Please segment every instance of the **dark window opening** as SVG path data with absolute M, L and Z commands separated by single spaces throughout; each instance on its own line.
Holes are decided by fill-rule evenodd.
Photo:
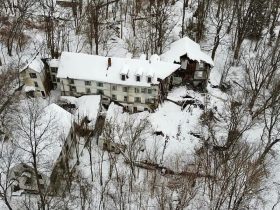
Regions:
M 74 79 L 70 79 L 69 82 L 69 84 L 74 84 Z
M 51 67 L 51 72 L 53 73 L 57 73 L 57 68 L 55 67 Z
M 42 97 L 45 97 L 45 92 L 43 91 L 41 91 Z
M 30 78 L 37 78 L 37 77 L 36 73 L 30 73 L 29 76 L 30 74 Z
M 135 102 L 141 103 L 139 102 L 141 102 L 141 98 L 139 97 L 135 97 Z
M 104 94 L 103 90 L 97 90 L 97 94 L 103 95 Z
M 123 87 L 123 92 L 128 92 L 128 87 Z
M 88 86 L 92 85 L 91 84 L 91 81 L 85 81 L 85 85 Z
M 86 88 L 86 93 L 89 94 L 91 93 L 91 89 L 90 88 Z

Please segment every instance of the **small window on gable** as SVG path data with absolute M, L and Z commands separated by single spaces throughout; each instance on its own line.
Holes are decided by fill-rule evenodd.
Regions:
M 37 82 L 34 82 L 34 86 L 37 87 L 39 87 Z
M 195 73 L 195 77 L 198 78 L 203 78 L 204 74 L 203 73 L 205 72 L 201 71 L 196 71 Z
M 199 68 L 202 69 L 204 68 L 204 63 L 202 62 L 199 63 Z
M 152 79 L 149 75 L 147 78 L 147 82 L 150 83 L 152 82 Z
M 30 78 L 37 78 L 37 77 L 36 73 L 30 73 L 29 76 L 30 74 Z
M 136 81 L 139 82 L 140 82 L 140 76 L 138 74 L 136 77 Z
M 121 74 L 121 80 L 125 81 L 126 77 L 126 75 L 125 74 Z
M 51 67 L 51 72 L 53 73 L 57 73 L 57 68 L 55 67 Z

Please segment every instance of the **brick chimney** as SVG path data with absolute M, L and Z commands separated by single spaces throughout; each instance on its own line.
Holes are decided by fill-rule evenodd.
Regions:
M 110 66 L 111 68 L 112 62 L 111 58 L 108 58 L 108 65 L 107 70 L 108 70 Z

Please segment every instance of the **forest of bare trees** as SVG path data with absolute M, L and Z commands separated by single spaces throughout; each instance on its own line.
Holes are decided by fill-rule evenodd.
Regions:
M 0 180 L 0 197 L 7 209 L 117 209 L 172 209 L 176 210 L 191 209 L 231 210 L 246 209 L 264 209 L 266 202 L 264 196 L 270 189 L 268 181 L 273 175 L 273 165 L 279 159 L 280 125 L 280 0 L 100 0 L 74 0 L 71 7 L 58 7 L 53 0 L 2 0 L 0 4 Z M 51 189 L 43 190 L 39 180 L 41 169 L 49 169 L 41 154 L 50 145 L 45 145 L 46 139 L 50 139 L 57 125 L 51 115 L 47 122 L 42 120 L 44 109 L 37 100 L 29 100 L 23 105 L 23 97 L 20 93 L 22 86 L 19 81 L 19 71 L 26 63 L 27 58 L 37 53 L 46 58 L 58 58 L 62 51 L 82 52 L 99 55 L 111 55 L 114 47 L 123 45 L 115 51 L 130 53 L 135 57 L 145 54 L 147 58 L 154 54 L 161 54 L 167 50 L 170 43 L 183 36 L 189 36 L 202 46 L 219 66 L 222 79 L 217 86 L 226 97 L 217 105 L 213 103 L 200 115 L 198 128 L 200 131 L 197 145 L 190 161 L 178 154 L 177 158 L 171 157 L 163 164 L 164 151 L 158 149 L 157 140 L 148 117 L 139 120 L 129 116 L 122 125 L 118 120 L 118 116 L 106 121 L 103 130 L 103 137 L 106 141 L 115 143 L 119 153 L 117 154 L 92 147 L 92 142 L 87 144 L 83 155 L 88 158 L 90 169 L 89 178 L 78 170 L 64 176 L 70 177 L 61 197 L 54 195 Z M 16 181 L 9 179 L 10 170 L 14 164 L 20 163 L 23 150 L 29 155 L 29 163 L 34 168 L 38 193 L 35 199 L 27 196 L 23 199 L 15 202 L 8 189 Z M 152 138 L 155 142 L 153 152 L 145 153 L 145 140 Z M 277 183 L 278 198 L 273 203 L 273 209 L 280 209 L 280 184 Z M 165 136 L 165 148 L 169 137 Z

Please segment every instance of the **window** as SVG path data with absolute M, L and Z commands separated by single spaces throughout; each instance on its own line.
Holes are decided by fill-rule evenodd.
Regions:
M 37 87 L 39 87 L 37 82 L 34 82 L 34 86 Z
M 86 93 L 89 94 L 91 93 L 91 89 L 90 88 L 86 88 Z
M 69 84 L 74 84 L 74 79 L 69 79 Z
M 152 89 L 148 89 L 148 94 L 152 94 Z
M 135 102 L 140 103 L 141 102 L 141 98 L 139 97 L 135 97 L 134 100 Z
M 32 180 L 31 178 L 27 177 L 25 183 L 26 186 L 31 186 Z
M 37 78 L 37 77 L 36 73 L 29 73 L 31 79 L 32 78 Z
M 200 62 L 199 64 L 199 68 L 202 69 L 204 68 L 204 63 Z
M 103 83 L 99 82 L 97 84 L 98 87 L 103 87 Z
M 57 82 L 60 82 L 60 78 L 57 78 Z
M 195 77 L 198 78 L 203 78 L 203 71 L 196 71 L 195 73 Z
M 57 68 L 55 67 L 51 67 L 51 72 L 53 73 L 57 73 Z
M 123 87 L 123 92 L 128 92 L 128 87 Z
M 121 80 L 125 81 L 125 77 L 127 77 L 123 74 L 121 74 Z
M 141 93 L 146 93 L 146 88 L 141 88 Z
M 139 88 L 135 88 L 135 93 L 139 93 Z
M 91 81 L 85 81 L 85 85 L 88 86 L 92 85 L 91 84 Z
M 147 77 L 147 82 L 150 83 L 152 82 L 152 78 L 151 77 Z
M 115 96 L 113 93 L 112 98 L 113 100 L 117 100 L 116 94 Z
M 98 89 L 97 92 L 97 94 L 103 95 L 104 94 L 103 90 Z
M 76 87 L 74 86 L 70 86 L 70 91 L 75 92 L 76 92 Z
M 45 97 L 46 96 L 44 91 L 41 91 L 42 97 Z
M 155 101 L 155 99 L 153 98 L 146 98 L 145 101 L 145 103 L 154 103 Z
M 136 81 L 140 82 L 140 76 L 138 74 L 136 77 Z
M 56 82 L 56 76 L 54 75 L 52 75 L 52 81 L 55 82 Z
M 112 88 L 113 91 L 116 91 L 117 90 L 117 86 L 115 85 L 113 85 Z
M 126 96 L 124 96 L 124 101 L 127 102 L 128 101 L 128 97 Z

